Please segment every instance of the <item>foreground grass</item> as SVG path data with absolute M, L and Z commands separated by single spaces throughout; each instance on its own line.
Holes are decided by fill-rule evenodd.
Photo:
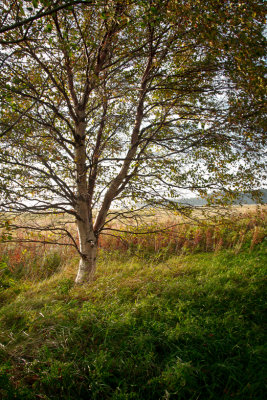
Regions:
M 194 399 L 264 399 L 266 391 L 264 380 L 267 375 L 265 360 L 264 314 L 266 283 L 264 242 L 252 249 L 244 249 L 237 255 L 232 249 L 218 252 L 166 257 L 163 261 L 152 257 L 130 257 L 126 254 L 101 253 L 98 272 L 95 281 L 83 287 L 73 287 L 73 271 L 70 267 L 64 274 L 57 274 L 39 283 L 15 278 L 10 272 L 2 273 L 0 321 L 0 398 L 7 399 L 137 399 L 141 400 Z

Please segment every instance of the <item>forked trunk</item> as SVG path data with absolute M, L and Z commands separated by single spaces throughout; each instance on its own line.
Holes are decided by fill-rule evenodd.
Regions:
M 96 267 L 97 242 L 97 241 L 93 232 L 86 229 L 86 224 L 80 222 L 76 225 L 78 225 L 78 229 L 80 246 L 81 258 L 79 263 L 79 267 L 75 282 L 78 284 L 86 283 L 92 279 L 95 273 Z

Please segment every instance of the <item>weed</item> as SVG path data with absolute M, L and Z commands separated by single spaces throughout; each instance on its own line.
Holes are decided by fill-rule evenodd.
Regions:
M 7 304 L 0 309 L 0 325 L 1 360 L 6 369 L 2 370 L 2 398 L 41 399 L 134 399 L 138 400 L 185 399 L 242 399 L 247 398 L 264 399 L 265 393 L 264 381 L 266 372 L 264 318 L 266 283 L 266 260 L 264 242 L 252 250 L 248 249 L 235 254 L 233 250 L 164 257 L 155 263 L 152 258 L 147 259 L 120 253 L 109 254 L 101 252 L 97 279 L 84 287 L 73 287 L 73 280 L 58 276 L 45 281 L 37 287 L 34 280 Z M 15 286 L 21 284 L 21 280 L 17 280 Z
M 56 289 L 58 294 L 67 295 L 68 295 L 70 290 L 73 286 L 74 285 L 74 281 L 73 280 L 68 278 L 65 278 L 58 281 L 57 287 Z
M 244 216 L 230 225 L 227 221 L 215 226 L 209 224 L 196 226 L 185 225 L 144 236 L 135 228 L 122 238 L 101 238 L 96 279 L 83 287 L 73 285 L 75 260 L 71 249 L 58 250 L 53 247 L 33 246 L 15 248 L 6 244 L 1 246 L 0 284 L 0 399 L 36 399 L 149 400 L 189 400 L 264 399 L 266 370 L 266 336 L 264 314 L 266 303 L 266 246 L 264 226 L 265 216 Z M 63 277 L 62 270 L 67 265 L 68 274 Z

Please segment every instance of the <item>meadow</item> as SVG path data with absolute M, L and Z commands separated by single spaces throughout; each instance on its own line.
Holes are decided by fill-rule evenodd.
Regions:
M 93 281 L 83 286 L 74 286 L 78 258 L 72 249 L 50 245 L 1 243 L 0 248 L 0 399 L 73 399 L 152 400 L 265 399 L 267 370 L 266 361 L 266 322 L 264 313 L 266 306 L 266 208 L 257 210 L 247 209 L 237 216 L 212 223 L 182 223 L 167 230 L 169 221 L 159 220 L 149 224 L 151 233 L 142 235 L 147 226 L 134 226 L 127 232 L 101 237 L 97 273 Z

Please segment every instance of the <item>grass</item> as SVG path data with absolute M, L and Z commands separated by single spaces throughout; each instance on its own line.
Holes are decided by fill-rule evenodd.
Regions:
M 175 254 L 214 251 L 218 251 L 222 249 L 233 249 L 237 252 L 241 249 L 249 245 L 251 249 L 257 244 L 262 242 L 266 235 L 267 212 L 265 208 L 259 208 L 251 212 L 245 212 L 241 213 L 242 208 L 238 208 L 229 215 L 221 216 L 215 214 L 211 219 L 206 220 L 182 219 L 174 215 L 164 219 L 155 218 L 154 222 L 144 220 L 142 224 L 125 226 L 121 225 L 114 227 L 116 228 L 128 231 L 124 233 L 113 231 L 113 236 L 100 235 L 100 247 L 106 249 L 125 251 L 133 250 L 134 255 L 139 249 L 142 256 L 144 251 L 155 253 Z
M 266 298 L 266 256 L 264 239 L 251 246 L 253 238 L 248 242 L 240 249 L 233 248 L 210 252 L 197 252 L 193 254 L 183 251 L 179 254 L 145 251 L 101 251 L 97 275 L 94 281 L 82 287 L 77 287 L 73 285 L 75 259 L 64 267 L 57 261 L 65 254 L 49 255 L 51 261 L 42 260 L 42 264 L 51 267 L 48 275 L 39 271 L 40 265 L 24 274 L 17 267 L 11 271 L 8 258 L 2 262 L 0 294 L 0 398 L 7 399 L 116 399 L 153 400 L 182 399 L 186 400 L 231 399 L 264 399 L 266 392 L 265 380 L 266 374 L 266 334 L 264 330 L 264 310 Z M 37 270 L 43 279 L 37 280 Z

